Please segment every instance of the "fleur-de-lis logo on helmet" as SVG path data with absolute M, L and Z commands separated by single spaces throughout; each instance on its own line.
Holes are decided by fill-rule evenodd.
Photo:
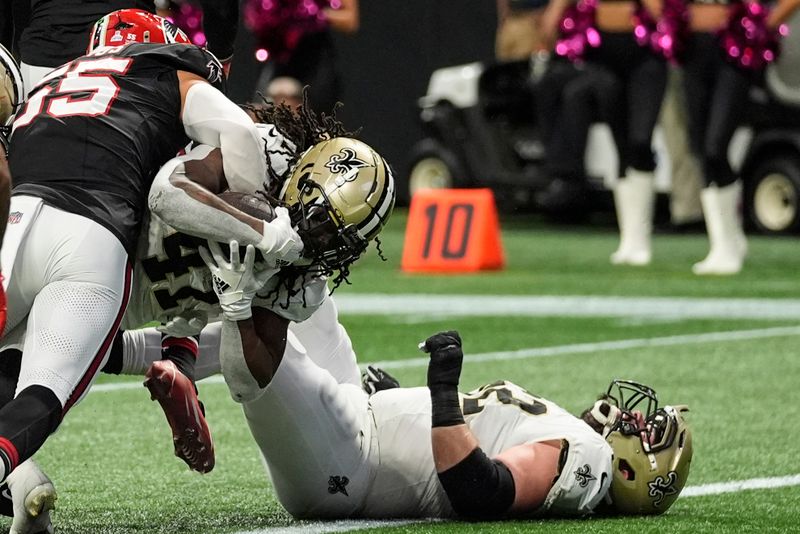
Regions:
M 654 506 L 659 506 L 665 497 L 679 493 L 675 486 L 678 480 L 678 474 L 674 471 L 669 471 L 666 477 L 658 476 L 650 482 L 648 484 L 649 492 L 649 496 L 654 498 Z
M 351 172 L 360 168 L 367 167 L 368 163 L 358 158 L 355 151 L 350 148 L 342 148 L 339 152 L 331 156 L 327 163 L 325 165 L 332 173 L 339 174 L 348 174 L 355 179 L 356 173 Z

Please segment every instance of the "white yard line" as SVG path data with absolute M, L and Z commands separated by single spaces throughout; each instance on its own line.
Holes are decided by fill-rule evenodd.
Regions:
M 400 315 L 435 317 L 440 316 L 547 316 L 574 317 L 631 317 L 655 319 L 688 319 L 692 318 L 715 319 L 756 319 L 791 320 L 800 319 L 800 299 L 740 299 L 596 296 L 522 296 L 500 295 L 358 294 L 338 294 L 334 297 L 341 313 L 350 314 L 391 316 Z
M 468 363 L 478 363 L 492 361 L 505 361 L 529 359 L 543 357 L 555 357 L 598 352 L 610 352 L 648 347 L 688 345 L 715 342 L 725 342 L 800 335 L 800 326 L 796 327 L 777 327 L 758 329 L 715 332 L 647 338 L 637 338 L 591 343 L 585 343 L 523 349 L 517 350 L 481 353 L 466 355 L 464 360 Z M 427 367 L 428 357 L 407 359 L 372 362 L 364 362 L 386 369 Z M 91 392 L 106 392 L 142 388 L 142 381 L 101 384 L 92 387 Z M 201 381 L 202 384 L 223 384 L 222 376 L 216 375 Z
M 607 352 L 649 347 L 686 345 L 716 342 L 721 342 L 800 335 L 800 326 L 798 327 L 780 327 L 746 330 L 741 330 L 680 335 L 649 338 L 636 338 L 603 342 L 572 344 L 565 345 L 483 353 L 465 355 L 465 361 L 471 363 L 495 361 L 505 361 L 601 352 Z M 401 360 L 390 360 L 371 363 L 376 366 L 386 369 L 426 367 L 430 358 L 421 357 Z
M 681 497 L 690 497 L 716 495 L 727 493 L 734 493 L 743 491 L 763 489 L 773 489 L 800 485 L 800 474 L 778 477 L 758 478 L 718 483 L 713 483 L 686 487 L 681 494 Z
M 425 522 L 409 520 L 404 521 L 392 520 L 383 521 L 375 520 L 343 520 L 345 521 L 313 522 L 299 522 L 295 525 L 290 526 L 240 532 L 236 534 L 303 534 L 326 533 L 338 533 L 377 528 L 388 528 L 413 524 L 421 524 Z M 787 476 L 764 478 L 758 478 L 686 487 L 681 494 L 681 498 L 713 495 L 763 489 L 773 489 L 796 486 L 800 485 L 800 474 Z

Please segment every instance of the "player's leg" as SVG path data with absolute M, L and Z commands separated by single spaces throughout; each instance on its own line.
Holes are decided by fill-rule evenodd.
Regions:
M 330 373 L 312 362 L 303 346 L 290 330 L 283 359 L 270 383 L 258 398 L 243 405 L 244 412 L 254 438 L 261 449 L 280 501 L 286 509 L 296 517 L 348 517 L 357 512 L 369 489 L 370 473 L 369 455 L 372 443 L 372 428 L 368 410 L 368 397 L 358 384 L 339 384 Z
M 338 320 L 338 311 L 332 297 L 326 297 L 319 308 L 307 319 L 300 323 L 291 323 L 289 329 L 297 338 L 303 346 L 308 356 L 314 364 L 329 372 L 338 383 L 360 385 L 360 373 L 350 338 L 345 328 Z
M 219 323 L 207 326 L 201 333 L 198 340 L 193 338 L 175 338 L 163 334 L 154 328 L 128 330 L 117 334 L 109 359 L 102 372 L 117 374 L 129 374 L 146 377 L 144 384 L 151 393 L 151 398 L 158 401 L 164 412 L 172 431 L 175 454 L 182 459 L 193 469 L 203 473 L 211 471 L 215 463 L 213 443 L 205 417 L 205 409 L 200 401 L 194 380 L 204 378 L 220 371 L 219 357 L 220 327 Z
M 144 384 L 151 393 L 151 399 L 158 401 L 172 430 L 175 455 L 182 459 L 193 469 L 202 473 L 210 472 L 215 464 L 214 446 L 205 417 L 205 409 L 198 399 L 196 386 L 194 380 L 194 365 L 198 354 L 199 342 L 197 337 L 176 338 L 165 334 L 161 339 L 162 359 L 152 363 L 146 372 Z
M 164 358 L 162 342 L 163 334 L 154 328 L 137 329 L 120 331 L 115 340 L 109 360 L 103 369 L 103 373 L 144 376 L 153 363 L 160 361 Z M 197 356 L 193 369 L 194 380 L 201 380 L 210 376 L 220 373 L 219 350 L 221 327 L 221 323 L 212 323 L 205 327 L 199 337 Z
M 55 429 L 66 412 L 86 393 L 108 352 L 125 310 L 129 294 L 131 273 L 126 252 L 117 238 L 102 226 L 88 219 L 44 206 L 30 230 L 23 253 L 26 269 L 18 269 L 12 275 L 8 293 L 36 286 L 27 277 L 44 276 L 47 282 L 36 295 L 28 317 L 24 348 L 15 398 L 0 410 L 0 454 L 6 474 L 32 455 Z

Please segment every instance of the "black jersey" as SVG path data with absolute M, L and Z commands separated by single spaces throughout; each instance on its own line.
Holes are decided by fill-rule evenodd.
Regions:
M 222 82 L 222 70 L 216 58 L 206 51 L 192 45 L 178 44 L 132 44 L 81 57 L 59 68 L 45 77 L 15 118 L 11 140 L 9 162 L 13 179 L 13 193 L 35 196 L 60 209 L 93 219 L 113 232 L 131 254 L 134 250 L 151 183 L 160 166 L 173 157 L 188 142 L 180 117 L 181 105 L 177 70 L 185 70 L 202 76 L 218 85 Z
M 30 17 L 27 27 L 23 30 L 19 44 L 22 61 L 30 65 L 50 67 L 56 67 L 85 54 L 89 42 L 91 28 L 96 21 L 108 13 L 119 9 L 136 8 L 155 13 L 155 5 L 153 0 L 31 0 Z

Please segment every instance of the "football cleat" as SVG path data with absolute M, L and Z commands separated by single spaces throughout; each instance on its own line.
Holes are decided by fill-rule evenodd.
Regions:
M 9 534 L 53 534 L 54 531 L 49 512 L 54 508 L 57 497 L 55 489 L 51 481 L 33 460 L 29 459 L 18 466 L 7 478 L 8 487 L 11 494 L 14 515 Z
M 191 380 L 181 373 L 173 362 L 168 360 L 161 360 L 153 363 L 146 373 L 145 387 L 150 391 L 152 400 L 157 400 L 162 407 L 172 431 L 175 454 L 188 464 L 190 468 L 201 473 L 209 473 L 215 465 L 214 447 L 209 428 L 206 422 L 203 408 L 198 399 L 195 387 Z

